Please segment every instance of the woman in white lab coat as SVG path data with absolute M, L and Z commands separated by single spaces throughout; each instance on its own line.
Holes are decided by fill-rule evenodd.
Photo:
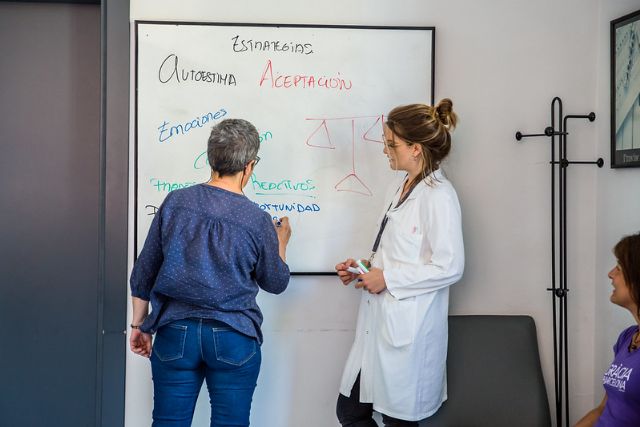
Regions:
M 418 421 L 433 415 L 447 398 L 446 379 L 447 326 L 449 287 L 461 278 L 464 265 L 464 252 L 461 225 L 461 212 L 456 192 L 441 170 L 440 163 L 448 155 L 451 145 L 450 131 L 455 127 L 457 119 L 450 99 L 444 99 L 435 106 L 416 104 L 397 107 L 391 111 L 384 125 L 384 151 L 393 170 L 404 171 L 402 182 L 392 188 L 379 223 L 368 272 L 357 274 L 347 270 L 359 267 L 355 260 L 349 259 L 336 265 L 337 275 L 346 286 L 356 279 L 355 287 L 363 290 L 358 317 L 355 339 L 344 370 L 337 405 L 337 416 L 343 427 L 376 427 L 372 415 L 374 410 L 381 413 L 385 426 L 418 426 Z

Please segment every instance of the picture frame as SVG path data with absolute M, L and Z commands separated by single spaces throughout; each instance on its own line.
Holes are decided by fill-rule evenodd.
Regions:
M 610 50 L 611 54 L 611 168 L 640 167 L 640 9 L 614 20 L 610 22 L 611 40 Z

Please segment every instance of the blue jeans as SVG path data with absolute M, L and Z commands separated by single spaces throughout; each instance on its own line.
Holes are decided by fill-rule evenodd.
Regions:
M 153 427 L 169 426 L 174 427 L 190 426 L 198 396 L 204 380 L 206 380 L 211 404 L 211 427 L 248 426 L 251 403 L 261 363 L 261 351 L 257 340 L 235 331 L 227 325 L 219 321 L 202 319 L 186 319 L 173 322 L 158 329 L 155 337 L 151 359 L 154 393 Z

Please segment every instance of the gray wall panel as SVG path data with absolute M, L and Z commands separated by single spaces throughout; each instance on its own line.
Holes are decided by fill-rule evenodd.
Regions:
M 105 41 L 106 91 L 104 124 L 106 151 L 106 171 L 105 206 L 106 234 L 105 307 L 104 322 L 106 330 L 121 330 L 125 327 L 126 317 L 128 237 L 127 231 L 128 181 L 129 95 L 129 0 L 118 0 L 105 3 L 104 9 Z
M 102 79 L 103 83 L 101 136 L 103 147 L 101 165 L 102 169 L 103 219 L 103 279 L 100 291 L 103 303 L 102 324 L 104 339 L 101 351 L 103 368 L 103 374 L 99 381 L 99 390 L 96 425 L 109 426 L 124 425 L 124 392 L 125 388 L 126 348 L 127 270 L 128 145 L 129 97 L 129 0 L 115 0 L 102 3 Z
M 99 199 L 99 71 L 100 9 L 94 6 L 0 3 L 0 83 L 2 90 L 0 101 L 0 142 L 3 148 L 0 160 L 0 198 L 2 205 L 0 227 L 0 394 L 0 425 L 33 426 L 75 426 L 92 425 L 95 419 L 96 371 Z

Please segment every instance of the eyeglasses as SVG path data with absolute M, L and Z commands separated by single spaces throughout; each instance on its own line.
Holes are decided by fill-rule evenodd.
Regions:
M 383 143 L 386 147 L 390 148 L 394 148 L 396 145 L 394 142 L 387 139 L 386 138 L 384 134 L 382 134 L 381 137 Z
M 401 145 L 400 143 L 396 142 L 394 141 L 396 140 L 390 140 L 386 139 L 384 135 L 382 137 L 384 145 L 388 148 L 393 149 L 394 149 L 400 145 Z
M 394 142 L 390 142 L 385 140 L 384 144 L 389 148 L 393 149 L 399 146 L 400 144 Z
M 246 164 L 245 168 L 252 167 L 250 168 L 255 168 L 255 167 L 259 162 L 261 157 L 257 156 L 252 160 L 250 161 Z M 252 163 L 253 161 L 253 165 Z
M 395 140 L 390 140 L 386 139 L 384 135 L 382 135 L 383 144 L 388 148 L 393 149 L 397 148 L 399 146 L 403 143 L 408 146 L 412 146 L 414 144 L 407 141 L 397 142 Z

